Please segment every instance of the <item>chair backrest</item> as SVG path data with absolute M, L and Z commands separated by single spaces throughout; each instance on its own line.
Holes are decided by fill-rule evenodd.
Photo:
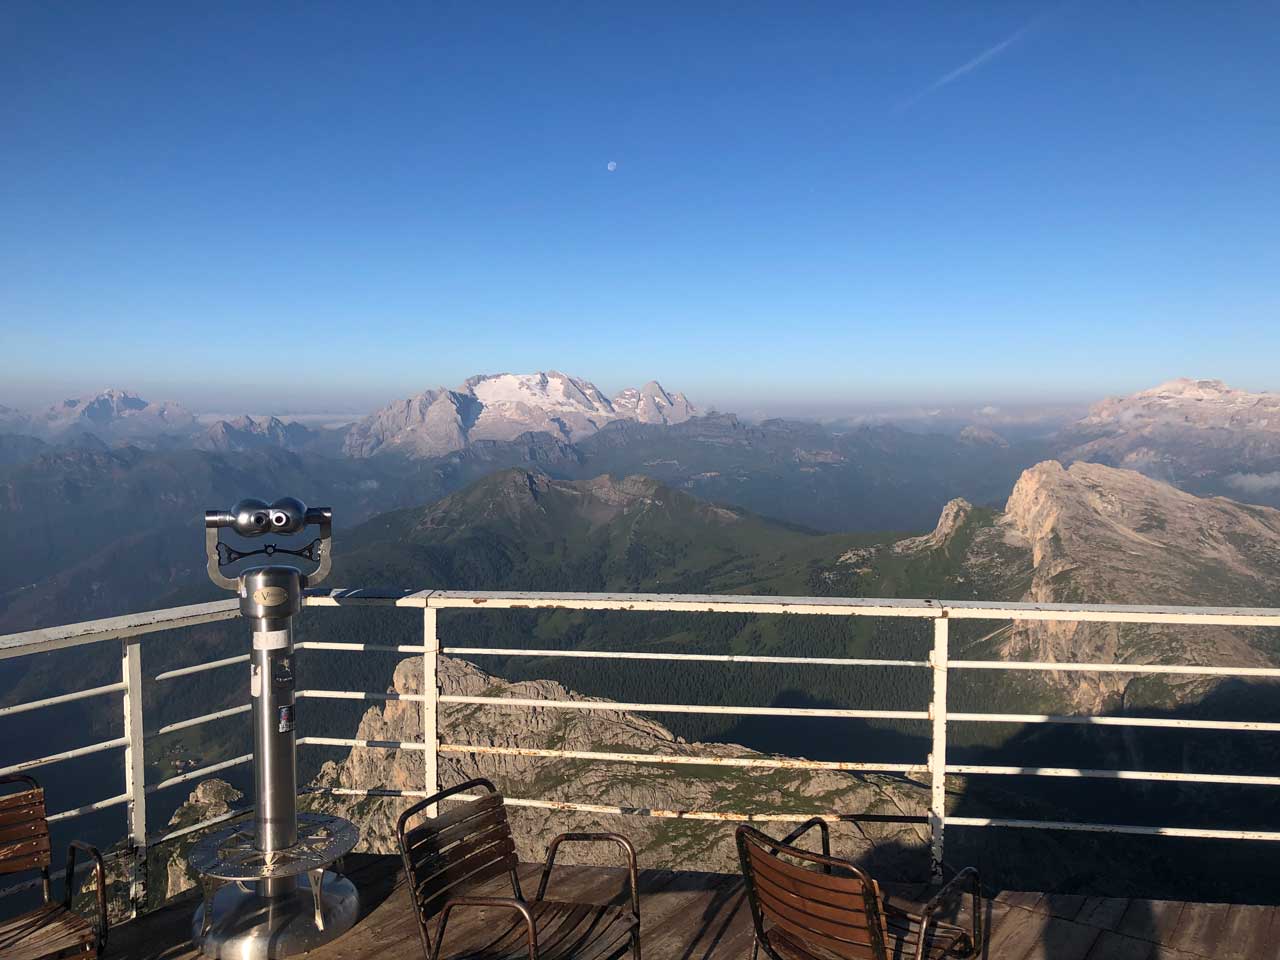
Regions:
M 464 895 L 468 888 L 505 874 L 510 874 L 515 896 L 521 897 L 516 871 L 518 860 L 502 797 L 488 781 L 476 780 L 460 785 L 417 804 L 400 817 L 397 830 L 400 848 L 418 917 L 425 933 L 426 923 L 440 911 L 451 897 Z M 433 818 L 428 817 L 412 829 L 406 829 L 408 822 L 429 805 L 445 795 L 478 787 L 490 791 L 480 799 L 459 804 Z
M 0 778 L 0 788 L 19 783 L 22 789 L 0 796 L 0 876 L 35 869 L 47 871 L 51 863 L 51 850 L 43 790 L 32 777 L 21 775 Z
M 847 862 L 783 844 L 750 827 L 742 826 L 737 830 L 737 843 L 758 940 L 765 953 L 775 960 L 796 960 L 809 957 L 848 960 L 886 960 L 885 935 L 877 885 L 864 873 Z

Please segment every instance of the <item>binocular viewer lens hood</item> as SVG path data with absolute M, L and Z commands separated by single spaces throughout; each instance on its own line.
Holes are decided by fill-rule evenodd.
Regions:
M 331 520 L 331 511 L 327 508 L 308 508 L 298 499 L 291 497 L 283 497 L 269 504 L 262 500 L 250 498 L 242 500 L 229 511 L 207 511 L 205 515 L 206 529 L 229 528 L 242 537 L 257 537 L 270 533 L 285 535 L 300 533 L 307 525 L 319 525 Z

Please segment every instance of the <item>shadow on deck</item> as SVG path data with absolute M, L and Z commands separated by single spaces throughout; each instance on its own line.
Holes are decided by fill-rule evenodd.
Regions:
M 1189 903 L 1004 892 L 986 903 L 988 938 L 985 960 L 1262 960 L 1280 955 L 1280 907 Z M 739 876 L 646 869 L 640 875 L 643 956 L 648 960 L 745 960 L 751 955 L 752 923 Z M 322 960 L 420 960 L 422 954 L 418 931 L 396 856 L 349 855 L 345 873 L 361 889 L 363 916 L 352 931 L 307 956 Z M 190 941 L 190 921 L 197 899 L 189 893 L 140 919 L 112 929 L 108 957 L 136 960 L 192 960 L 199 956 Z M 624 895 L 625 872 L 617 868 L 558 866 L 547 894 L 552 898 L 602 902 Z M 450 923 L 450 941 L 485 926 L 483 911 L 468 911 Z M 904 906 L 918 905 L 927 893 L 922 885 L 887 885 L 890 899 Z M 536 890 L 539 866 L 527 864 L 521 866 L 521 882 L 526 891 Z M 497 881 L 483 892 L 502 896 L 510 890 Z

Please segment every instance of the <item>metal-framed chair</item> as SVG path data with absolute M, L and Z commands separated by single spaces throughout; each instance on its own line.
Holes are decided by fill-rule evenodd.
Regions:
M 462 951 L 444 954 L 451 960 L 613 960 L 629 951 L 633 960 L 641 960 L 637 861 L 632 844 L 622 835 L 607 833 L 565 833 L 551 840 L 536 896 L 531 900 L 524 899 L 517 874 L 518 861 L 502 795 L 486 779 L 474 779 L 440 792 L 411 806 L 398 818 L 397 836 L 426 959 L 439 960 L 452 914 L 481 907 L 496 915 L 479 936 L 472 930 L 462 943 Z M 623 849 L 629 872 L 630 908 L 549 900 L 545 898 L 557 851 L 562 844 L 572 842 L 610 842 Z M 468 896 L 466 890 L 506 874 L 510 877 L 512 897 Z M 482 789 L 485 795 L 430 818 L 423 811 L 452 795 Z M 429 928 L 435 917 L 439 917 L 433 937 Z M 424 821 L 409 830 L 411 819 Z
M 762 952 L 771 960 L 937 960 L 980 956 L 982 947 L 980 878 L 974 867 L 962 870 L 916 914 L 887 905 L 876 881 L 850 862 L 831 856 L 828 824 L 820 818 L 813 818 L 779 841 L 745 824 L 736 830 L 736 839 L 756 934 L 753 960 Z M 971 930 L 940 921 L 935 916 L 957 896 L 968 890 L 973 895 Z M 822 854 L 817 854 L 794 846 L 794 842 L 815 826 L 821 830 Z
M 98 849 L 77 841 L 70 843 L 67 856 L 65 894 L 61 901 L 51 900 L 51 847 L 43 790 L 34 778 L 26 775 L 0 776 L 0 786 L 21 784 L 26 788 L 0 797 L 0 875 L 38 870 L 42 878 L 43 905 L 11 919 L 0 920 L 0 956 L 8 960 L 42 960 L 78 956 L 100 957 L 106 948 L 108 928 L 104 863 Z M 97 915 L 93 924 L 72 910 L 76 851 L 82 851 L 94 860 L 97 889 Z

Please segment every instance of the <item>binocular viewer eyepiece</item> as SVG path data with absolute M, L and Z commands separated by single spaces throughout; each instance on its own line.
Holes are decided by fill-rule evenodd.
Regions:
M 303 585 L 315 585 L 325 578 L 331 569 L 332 510 L 328 507 L 309 508 L 297 498 L 282 497 L 269 504 L 263 500 L 251 498 L 241 500 L 230 510 L 209 510 L 205 512 L 207 571 L 213 583 L 227 590 L 238 590 L 238 582 L 222 574 L 222 568 L 247 558 L 260 555 L 272 558 L 283 556 L 297 557 L 316 563 L 316 569 L 307 574 L 295 573 L 295 580 L 300 574 Z M 318 536 L 307 546 L 296 549 L 270 543 L 259 549 L 239 549 L 220 540 L 221 531 L 226 529 L 248 539 L 271 534 L 286 536 L 301 533 L 309 526 L 319 527 Z
M 269 504 L 262 500 L 250 498 L 241 500 L 229 511 L 207 510 L 205 517 L 205 528 L 229 528 L 242 537 L 252 538 L 270 533 L 285 535 L 300 533 L 308 525 L 321 525 L 331 520 L 331 510 L 327 508 L 308 508 L 298 498 L 284 497 Z

